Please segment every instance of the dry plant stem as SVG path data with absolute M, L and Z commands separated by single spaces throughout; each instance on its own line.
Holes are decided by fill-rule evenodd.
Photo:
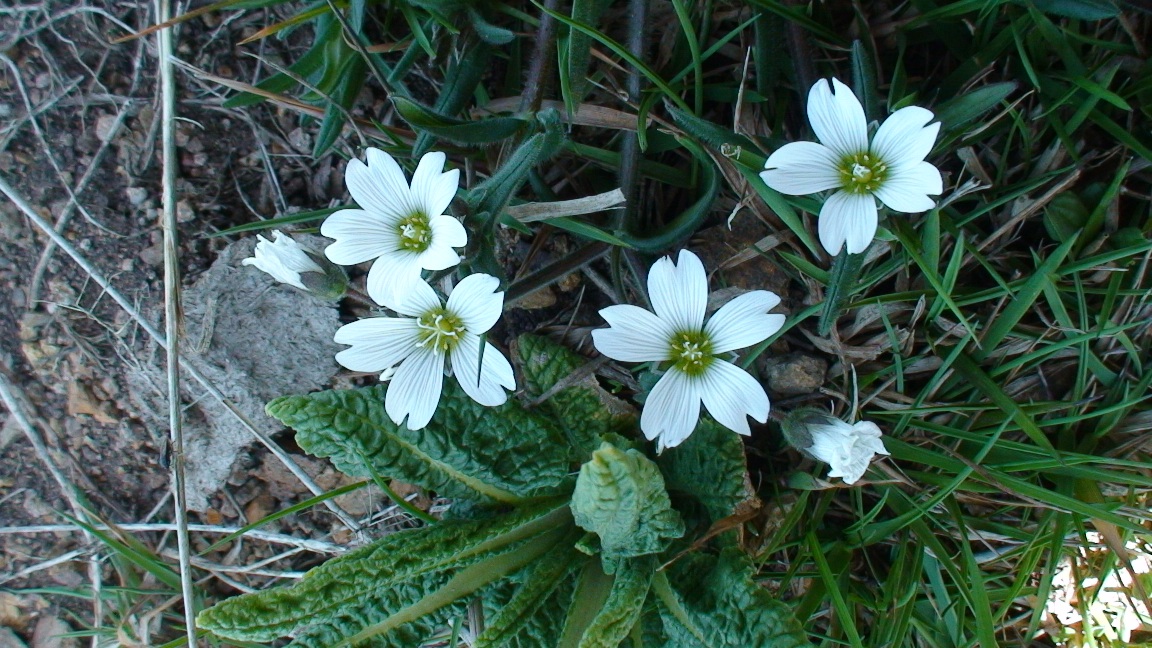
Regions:
M 178 261 L 176 207 L 176 148 L 175 141 L 176 91 L 171 57 L 173 53 L 173 29 L 161 29 L 157 34 L 162 144 L 162 217 L 165 311 L 166 366 L 169 413 L 170 441 L 172 450 L 171 471 L 181 587 L 188 646 L 197 647 L 195 620 L 196 614 L 188 527 L 180 385 L 180 277 Z M 166 22 L 170 16 L 168 0 L 155 0 L 157 21 Z
M 0 371 L 0 397 L 11 416 L 22 429 L 45 467 L 57 482 L 77 519 L 92 523 L 90 516 L 77 495 L 77 489 L 53 460 L 43 439 L 31 419 L 32 408 L 27 398 L 10 380 L 6 372 Z M 89 561 L 89 573 L 93 590 L 98 593 L 100 588 L 100 568 L 96 561 Z M 103 619 L 103 609 L 100 597 L 96 595 L 93 602 L 93 624 L 99 626 Z M 34 566 L 0 579 L 0 583 L 27 575 L 36 571 L 42 567 Z M 71 525 L 70 529 L 82 532 L 89 545 L 96 540 L 88 530 Z M 56 558 L 52 564 L 59 564 L 76 558 L 75 552 L 70 552 Z M 93 648 L 98 644 L 93 637 Z M 41 427 L 45 427 L 41 420 Z
M 348 548 L 341 545 L 314 539 L 302 538 L 254 529 L 242 532 L 241 537 L 277 544 L 295 547 L 317 553 L 336 555 L 347 552 Z M 91 523 L 94 529 L 113 532 L 167 532 L 175 530 L 175 523 L 142 523 L 120 524 L 109 526 L 102 523 Z M 58 525 L 34 525 L 14 527 L 0 527 L 0 535 L 73 532 L 85 532 L 74 525 Z M 188 528 L 190 532 L 230 535 L 241 531 L 241 528 L 213 525 L 189 524 Z
M 640 206 L 640 183 L 637 173 L 640 160 L 639 137 L 624 133 L 621 149 L 621 164 L 618 176 L 619 183 L 624 192 L 625 210 L 614 216 L 612 223 L 617 229 L 622 223 L 635 223 L 638 219 Z M 646 43 L 648 0 L 631 0 L 630 4 L 628 48 L 631 54 L 643 62 Z M 639 71 L 631 68 L 628 72 L 627 83 L 628 100 L 633 105 L 640 105 L 641 82 Z M 645 125 L 637 123 L 637 130 Z
M 546 84 L 555 61 L 553 53 L 556 37 L 556 20 L 550 13 L 558 10 L 559 0 L 544 0 L 530 65 L 525 82 L 525 91 L 522 97 L 520 112 L 537 112 L 540 108 Z
M 0 176 L 0 193 L 4 193 L 33 223 L 43 231 L 113 298 L 157 344 L 166 349 L 168 344 L 166 336 L 140 314 L 138 310 L 66 239 L 53 229 L 50 225 L 4 178 Z M 205 390 L 224 406 L 263 444 L 315 495 L 323 495 L 323 491 L 284 450 L 267 435 L 259 430 L 247 415 L 242 411 L 186 357 L 181 357 L 180 361 L 183 369 L 203 386 Z M 331 501 L 324 501 L 325 505 L 352 531 L 359 533 L 362 528 L 352 517 Z

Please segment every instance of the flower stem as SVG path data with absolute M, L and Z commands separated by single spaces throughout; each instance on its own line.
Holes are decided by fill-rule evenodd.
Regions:
M 829 283 L 826 290 L 824 305 L 818 324 L 818 333 L 822 336 L 827 336 L 835 323 L 845 309 L 846 302 L 853 291 L 854 285 L 858 280 L 859 274 L 864 258 L 864 253 L 849 254 L 844 247 L 834 260 L 830 275 Z

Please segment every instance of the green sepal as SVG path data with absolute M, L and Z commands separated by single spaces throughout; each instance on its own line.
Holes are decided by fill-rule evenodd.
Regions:
M 636 424 L 635 412 L 627 403 L 613 396 L 600 386 L 593 374 L 589 373 L 552 394 L 538 405 L 536 410 L 552 419 L 567 436 L 572 447 L 576 449 L 579 461 L 583 462 L 598 448 L 604 436 L 615 433 L 624 434 Z M 569 379 L 587 363 L 586 359 L 545 337 L 528 334 L 518 337 L 518 351 L 522 366 L 525 388 L 534 396 L 542 396 L 563 380 Z
M 515 502 L 526 498 L 559 493 L 568 470 L 567 441 L 550 419 L 526 410 L 514 399 L 496 407 L 481 406 L 466 395 L 453 378 L 445 381 L 440 402 L 432 419 L 425 428 L 415 431 L 393 423 L 385 411 L 386 386 L 381 385 L 351 390 L 336 390 L 276 399 L 267 405 L 268 413 L 297 431 L 297 442 L 309 453 L 330 458 L 338 469 L 353 477 L 372 477 L 364 462 L 369 457 L 375 472 L 438 492 L 444 496 L 488 501 Z
M 599 536 L 606 571 L 620 559 L 657 553 L 667 548 L 672 541 L 685 535 L 685 527 L 680 515 L 672 506 L 658 466 L 636 449 L 623 451 L 605 441 L 581 468 L 571 502 L 571 507 L 576 525 Z
M 534 542 L 572 521 L 565 507 L 552 502 L 476 521 L 446 521 L 418 529 L 402 531 L 312 569 L 296 585 L 230 598 L 198 614 L 197 625 L 221 638 L 244 641 L 271 641 L 290 634 L 295 636 L 294 646 L 328 648 L 419 604 L 433 594 L 444 596 L 443 588 L 467 570 L 509 554 L 524 553 Z M 377 637 L 374 646 L 420 646 L 434 630 L 443 625 L 450 613 L 463 613 L 466 602 L 461 595 L 455 606 L 442 607 L 396 628 L 385 637 Z
M 694 553 L 674 563 L 669 570 L 658 573 L 653 583 L 653 589 L 661 604 L 659 608 L 668 640 L 665 648 L 714 648 L 718 646 L 755 646 L 759 648 L 810 648 L 811 644 L 789 607 L 755 582 L 755 570 L 747 557 L 738 548 L 727 548 L 717 557 Z
M 659 456 L 657 461 L 669 492 L 693 499 L 702 504 L 709 517 L 707 523 L 711 524 L 734 514 L 747 502 L 754 500 L 755 494 L 747 474 L 744 446 L 740 436 L 710 419 L 702 419 L 688 439 L 677 447 L 669 449 Z

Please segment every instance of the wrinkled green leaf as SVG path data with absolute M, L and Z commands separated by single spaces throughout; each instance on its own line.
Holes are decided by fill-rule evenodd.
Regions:
M 668 490 L 700 502 L 706 510 L 712 523 L 736 513 L 740 506 L 755 497 L 747 476 L 744 447 L 740 436 L 709 419 L 703 419 L 685 442 L 664 452 L 657 460 Z
M 755 646 L 759 648 L 809 648 L 811 644 L 788 606 L 778 600 L 768 591 L 754 582 L 755 571 L 750 561 L 739 549 L 730 548 L 721 552 L 719 557 L 696 554 L 676 562 L 667 572 L 661 572 L 654 583 L 661 604 L 660 611 L 668 638 L 667 648 L 713 648 L 721 646 Z
M 351 476 L 371 477 L 364 463 L 366 457 L 378 473 L 424 487 L 450 497 L 511 502 L 521 498 L 557 493 L 559 484 L 569 470 L 565 438 L 548 418 L 525 410 L 514 399 L 494 408 L 479 405 L 464 393 L 455 380 L 446 380 L 439 405 L 427 428 L 415 431 L 391 421 L 384 409 L 386 387 L 382 385 L 352 390 L 338 390 L 276 399 L 267 406 L 268 413 L 297 431 L 297 442 L 310 453 L 330 458 L 338 469 Z M 541 448 L 557 450 L 541 452 Z
M 660 471 L 654 463 L 637 450 L 622 451 L 606 441 L 581 468 L 572 499 L 571 506 L 576 524 L 599 537 L 604 558 L 608 561 L 657 553 L 665 549 L 671 541 L 684 535 L 684 524 L 678 512 L 672 508 Z
M 525 570 L 525 575 L 508 601 L 498 607 L 488 620 L 484 631 L 473 644 L 474 648 L 504 648 L 521 642 L 525 647 L 553 645 L 558 641 L 564 620 L 558 612 L 563 610 L 563 605 L 556 600 L 556 595 L 562 592 L 570 595 L 574 570 L 589 561 L 588 557 L 575 549 L 573 542 L 562 545 Z
M 200 613 L 197 626 L 224 638 L 245 641 L 271 641 L 290 634 L 296 635 L 295 646 L 327 648 L 408 608 L 448 584 L 459 572 L 493 558 L 523 551 L 526 544 L 570 520 L 564 507 L 553 503 L 519 510 L 515 513 L 473 521 L 445 521 L 429 527 L 395 533 L 369 546 L 331 560 L 311 571 L 293 587 L 279 588 L 228 599 Z M 395 629 L 386 637 L 377 637 L 376 646 L 417 646 L 446 621 L 449 613 L 463 613 L 465 600 L 455 605 L 435 611 Z
M 584 627 L 576 647 L 581 648 L 616 648 L 630 633 L 639 620 L 657 565 L 653 555 L 624 560 L 612 580 L 607 596 L 590 622 Z M 573 606 L 582 604 L 574 599 Z M 593 562 L 590 567 L 600 567 Z
M 572 383 L 557 391 L 538 405 L 537 410 L 555 421 L 579 453 L 579 460 L 584 461 L 600 444 L 601 436 L 611 433 L 623 434 L 636 423 L 634 410 L 625 402 L 613 396 L 600 386 L 591 373 L 572 381 L 573 374 L 586 365 L 587 359 L 544 337 L 526 334 L 518 338 L 518 349 L 527 391 L 535 396 L 542 396 L 563 380 L 568 380 Z

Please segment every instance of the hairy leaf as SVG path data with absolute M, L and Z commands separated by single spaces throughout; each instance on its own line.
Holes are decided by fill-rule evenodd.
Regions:
M 586 359 L 545 337 L 526 334 L 518 337 L 518 351 L 522 364 L 525 383 L 528 392 L 535 396 L 543 396 L 563 381 L 570 383 L 559 389 L 540 404 L 537 409 L 557 423 L 579 453 L 580 461 L 586 460 L 599 445 L 602 434 L 621 433 L 635 425 L 635 416 L 631 407 L 602 388 L 591 373 L 575 379 L 587 363 Z
M 338 469 L 351 476 L 371 477 L 364 460 L 370 460 L 375 471 L 452 497 L 510 502 L 520 498 L 557 493 L 559 484 L 569 471 L 565 439 L 547 417 L 529 412 L 512 399 L 496 408 L 483 407 L 468 397 L 454 380 L 446 381 L 436 413 L 426 428 L 414 431 L 392 422 L 384 410 L 386 389 L 383 385 L 351 390 L 339 390 L 275 399 L 266 407 L 269 413 L 297 431 L 297 442 L 309 453 L 330 458 Z
M 577 566 L 588 561 L 588 557 L 576 550 L 573 542 L 563 543 L 554 551 L 526 569 L 526 575 L 509 600 L 498 609 L 474 644 L 474 648 L 505 648 L 518 639 L 528 645 L 554 645 L 558 639 L 563 620 L 554 613 L 561 607 L 552 598 L 565 583 L 571 584 L 571 575 Z
M 660 609 L 668 639 L 667 648 L 715 648 L 725 646 L 756 646 L 760 648 L 807 648 L 811 646 L 790 608 L 754 582 L 755 572 L 749 560 L 738 548 L 723 550 L 718 558 L 699 554 L 677 562 L 666 572 L 661 572 L 654 584 L 661 603 Z
M 744 449 L 740 436 L 709 419 L 703 419 L 684 443 L 663 453 L 657 460 L 669 491 L 693 498 L 703 505 L 713 523 L 735 513 L 740 506 L 755 496 L 747 477 Z
M 661 552 L 674 539 L 684 536 L 685 528 L 679 513 L 672 508 L 660 471 L 654 463 L 637 450 L 622 451 L 606 441 L 581 468 L 571 505 L 576 525 L 599 536 L 606 566 L 615 560 Z
M 408 608 L 449 584 L 458 573 L 491 558 L 523 551 L 534 539 L 553 531 L 558 525 L 571 524 L 566 509 L 553 503 L 522 509 L 514 513 L 475 521 L 444 521 L 434 525 L 389 535 L 380 541 L 314 568 L 293 587 L 274 589 L 226 600 L 198 615 L 198 625 L 220 637 L 244 641 L 269 641 L 291 634 L 298 636 L 295 645 L 327 648 Z M 376 642 L 391 646 L 419 645 L 429 632 L 443 622 L 443 613 L 432 612 L 396 629 Z
M 629 634 L 638 621 L 649 591 L 657 565 L 654 555 L 624 560 L 613 579 L 607 597 L 594 617 L 584 630 L 578 644 L 578 648 L 616 648 Z

